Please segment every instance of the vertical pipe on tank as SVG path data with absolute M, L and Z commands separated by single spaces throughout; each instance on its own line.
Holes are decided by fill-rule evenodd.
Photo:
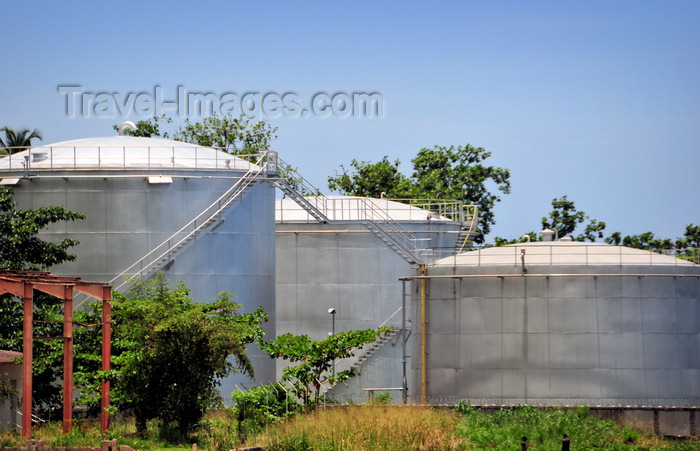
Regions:
M 407 362 L 406 341 L 407 343 L 406 330 L 406 285 L 407 281 L 403 279 L 402 284 L 402 333 L 401 337 L 402 341 L 402 400 L 404 405 L 408 404 L 407 403 L 407 391 L 408 393 L 406 370 Z
M 426 278 L 421 277 L 420 289 L 421 303 L 421 404 L 426 404 L 426 379 L 427 375 L 426 362 L 426 325 L 425 302 L 425 288 Z M 425 264 L 420 264 L 420 272 L 421 276 L 425 276 Z

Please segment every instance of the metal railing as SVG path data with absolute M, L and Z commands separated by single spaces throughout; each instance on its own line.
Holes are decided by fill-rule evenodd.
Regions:
M 477 217 L 477 207 L 473 205 L 466 205 L 458 201 L 434 201 L 417 199 L 392 199 L 386 198 L 376 199 L 361 197 L 331 198 L 315 194 L 304 194 L 313 205 L 326 214 L 329 220 L 340 221 L 368 219 L 379 220 L 387 216 L 407 221 L 442 220 L 447 220 L 471 225 Z M 285 210 L 283 206 L 278 213 L 282 221 L 296 220 L 298 210 Z M 366 201 L 373 202 L 372 211 L 377 212 L 381 211 L 381 216 L 373 217 L 362 211 L 366 205 Z
M 0 155 L 0 172 L 22 172 L 26 175 L 32 172 L 105 169 L 116 170 L 146 169 L 151 170 L 171 168 L 184 169 L 203 169 L 248 170 L 252 163 L 248 160 L 255 155 L 235 155 L 224 153 L 224 149 L 199 146 L 149 146 L 145 145 L 111 146 L 87 146 L 45 146 L 28 148 L 20 148 L 22 152 L 14 152 L 10 155 Z M 277 172 L 276 162 L 270 164 L 270 172 Z M 269 155 L 277 152 L 268 151 L 263 153 Z
M 366 198 L 351 198 L 360 206 L 355 210 L 357 217 L 353 218 L 360 221 L 382 241 L 409 263 L 413 264 L 421 262 L 421 257 L 415 253 L 415 247 L 419 240 L 383 209 L 376 206 L 374 202 Z M 330 199 L 320 193 L 320 191 L 304 178 L 289 165 L 282 163 L 285 168 L 283 176 L 276 180 L 277 186 L 287 194 L 311 216 L 317 221 L 326 222 L 337 220 L 334 199 Z M 313 196 L 305 195 L 314 192 Z
M 598 244 L 570 243 L 558 244 L 556 242 L 548 245 L 512 245 L 496 247 L 480 248 L 464 254 L 456 255 L 451 259 L 442 263 L 451 265 L 456 264 L 470 266 L 495 266 L 564 265 L 650 265 L 673 266 L 691 266 L 700 264 L 700 249 L 651 251 L 620 246 L 614 246 Z

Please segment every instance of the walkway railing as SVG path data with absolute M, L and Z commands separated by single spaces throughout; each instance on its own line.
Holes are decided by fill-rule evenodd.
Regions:
M 673 266 L 691 266 L 700 264 L 700 249 L 692 249 L 651 251 L 620 246 L 613 246 L 590 243 L 591 244 L 565 242 L 559 243 L 555 242 L 547 245 L 512 245 L 496 247 L 481 248 L 459 255 L 454 255 L 451 259 L 443 260 L 443 264 L 452 265 L 457 264 L 465 266 L 500 266 L 559 265 L 640 265 Z
M 27 148 L 6 148 L 13 150 L 22 150 L 11 155 L 0 155 L 0 172 L 20 172 L 26 175 L 34 171 L 38 172 L 72 170 L 88 170 L 101 169 L 118 170 L 147 169 L 151 170 L 173 168 L 186 170 L 223 169 L 244 171 L 250 168 L 249 155 L 233 155 L 223 153 L 223 149 L 188 145 L 176 146 L 154 146 L 140 145 L 118 146 L 87 146 L 47 146 L 33 147 L 26 152 Z

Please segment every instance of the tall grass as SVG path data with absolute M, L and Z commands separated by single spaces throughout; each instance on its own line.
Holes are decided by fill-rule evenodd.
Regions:
M 454 413 L 418 407 L 407 408 L 396 406 L 370 405 L 323 409 L 312 414 L 300 415 L 267 428 L 256 440 L 255 444 L 271 451 L 294 450 L 331 450 L 335 451 L 350 450 L 449 450 L 466 449 L 463 440 L 454 434 L 459 418 Z

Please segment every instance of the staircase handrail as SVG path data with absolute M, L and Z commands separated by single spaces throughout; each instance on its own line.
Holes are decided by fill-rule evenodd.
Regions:
M 366 216 L 369 211 L 372 215 L 363 219 L 376 227 L 398 247 L 415 261 L 412 263 L 419 263 L 423 260 L 416 256 L 415 252 L 418 248 L 417 244 L 418 240 L 413 233 L 409 231 L 382 209 L 377 207 L 374 202 L 371 202 L 369 198 L 364 197 L 359 199 L 365 208 L 361 209 Z M 375 213 L 380 217 L 379 221 L 375 219 Z
M 324 221 L 328 221 L 328 203 L 329 199 L 315 186 L 298 172 L 295 168 L 278 157 L 278 169 L 279 177 L 275 180 L 275 184 L 282 190 L 287 193 L 301 206 L 315 218 Z M 315 211 L 310 211 L 309 207 Z
M 387 240 L 390 247 L 394 246 L 396 252 L 412 264 L 421 262 L 423 259 L 416 256 L 418 239 L 397 221 L 392 218 L 385 209 L 379 207 L 367 197 L 358 197 L 358 219 L 371 225 Z M 318 220 L 329 221 L 329 205 L 331 201 L 317 188 L 301 175 L 290 165 L 278 158 L 280 168 L 279 172 L 281 176 L 276 181 L 282 191 L 288 192 L 293 199 L 312 216 Z
M 469 219 L 462 222 L 463 226 L 466 222 L 468 224 L 467 228 L 462 231 L 463 238 L 459 244 L 458 242 L 459 247 L 457 253 L 463 252 L 467 245 L 467 244 L 471 242 L 471 238 L 476 232 L 478 224 L 478 215 L 479 211 L 477 205 L 467 205 L 464 209 L 471 207 L 472 210 L 471 215 L 466 216 Z
M 398 307 L 396 311 L 395 311 L 378 326 L 378 328 L 384 327 L 387 323 L 403 309 L 403 307 Z
M 128 282 L 124 281 L 116 287 L 114 285 L 116 281 L 133 271 L 137 266 L 141 265 L 137 274 L 148 270 L 150 265 L 164 257 L 173 249 L 199 231 L 210 219 L 214 217 L 224 209 L 242 192 L 249 186 L 258 179 L 259 175 L 264 172 L 270 160 L 267 159 L 267 152 L 261 152 L 256 162 L 251 164 L 251 166 L 247 172 L 235 182 L 232 186 L 194 218 L 149 252 L 112 279 L 110 281 L 116 291 Z M 182 238 L 173 244 L 172 240 L 187 229 L 194 225 L 194 227 Z M 142 264 L 155 254 L 161 251 L 165 246 L 167 249 L 151 260 L 146 266 Z M 197 225 L 197 221 L 206 215 L 206 219 Z M 254 155 L 246 155 L 246 157 L 251 157 Z M 212 213 L 208 213 L 213 209 Z

